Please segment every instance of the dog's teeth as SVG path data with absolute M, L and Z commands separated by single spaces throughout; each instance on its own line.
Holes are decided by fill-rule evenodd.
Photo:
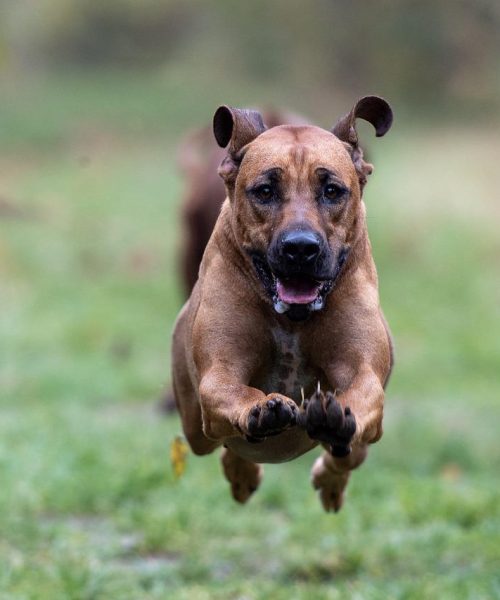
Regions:
M 286 312 L 289 309 L 289 305 L 278 298 L 274 301 L 274 308 L 277 313 L 282 314 Z
M 313 311 L 318 311 L 322 309 L 324 305 L 324 300 L 322 297 L 319 297 L 311 303 L 311 308 Z

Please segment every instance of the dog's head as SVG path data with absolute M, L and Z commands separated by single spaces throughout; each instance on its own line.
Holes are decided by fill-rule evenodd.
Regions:
M 259 113 L 221 106 L 214 115 L 214 134 L 219 145 L 227 148 L 227 154 L 218 171 L 224 180 L 232 207 L 232 225 L 237 242 L 252 260 L 258 276 L 278 313 L 286 313 L 293 320 L 304 320 L 312 311 L 322 310 L 327 295 L 340 273 L 353 245 L 360 236 L 364 227 L 362 191 L 373 166 L 364 161 L 356 129 L 356 118 L 365 119 L 375 127 L 377 137 L 384 135 L 392 125 L 392 111 L 386 100 L 369 95 L 358 101 L 350 112 L 338 121 L 331 131 L 312 126 L 295 126 L 285 125 L 266 129 Z

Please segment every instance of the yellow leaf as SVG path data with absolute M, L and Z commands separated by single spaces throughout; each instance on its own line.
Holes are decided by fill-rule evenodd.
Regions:
M 170 457 L 173 470 L 176 478 L 180 478 L 184 474 L 186 466 L 186 459 L 188 451 L 188 447 L 186 443 L 181 436 L 176 436 L 174 440 L 172 441 L 170 449 Z

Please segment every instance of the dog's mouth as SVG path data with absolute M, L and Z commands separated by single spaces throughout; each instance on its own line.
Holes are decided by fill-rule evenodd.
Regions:
M 275 277 L 275 286 L 276 292 L 273 298 L 273 302 L 276 312 L 283 313 L 289 309 L 291 305 L 311 305 L 310 310 L 320 310 L 323 306 L 322 297 L 321 293 L 327 282 L 316 280 L 308 276 L 295 275 L 291 277 Z
M 344 248 L 339 254 L 334 268 L 329 278 L 315 277 L 305 274 L 295 274 L 288 276 L 284 274 L 278 274 L 273 271 L 264 253 L 253 251 L 250 254 L 259 279 L 273 303 L 274 310 L 280 314 L 284 314 L 294 321 L 301 321 L 307 319 L 311 313 L 324 309 L 327 295 L 332 289 L 348 256 L 349 248 Z

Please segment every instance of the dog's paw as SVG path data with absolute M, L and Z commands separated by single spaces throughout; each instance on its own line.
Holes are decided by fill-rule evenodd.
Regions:
M 250 408 L 247 419 L 246 428 L 246 440 L 252 442 L 258 442 L 269 436 L 276 435 L 296 424 L 298 409 L 297 405 L 292 401 L 284 397 L 277 394 L 269 394 L 264 402 L 257 404 Z
M 304 401 L 297 418 L 297 424 L 305 429 L 310 438 L 330 445 L 332 455 L 338 457 L 347 456 L 351 451 L 351 442 L 356 430 L 356 420 L 349 407 L 342 407 L 332 392 L 323 393 L 319 387 L 309 399 Z
M 234 499 L 240 503 L 245 503 L 258 488 L 262 479 L 263 473 L 263 466 L 244 460 L 225 448 L 221 456 L 221 461 L 224 473 L 231 486 L 231 492 Z
M 326 512 L 338 512 L 343 506 L 345 489 L 349 478 L 349 472 L 334 472 L 327 468 L 325 464 L 324 457 L 320 456 L 314 463 L 311 474 L 311 478 L 313 486 L 319 493 L 319 497 L 323 507 Z

